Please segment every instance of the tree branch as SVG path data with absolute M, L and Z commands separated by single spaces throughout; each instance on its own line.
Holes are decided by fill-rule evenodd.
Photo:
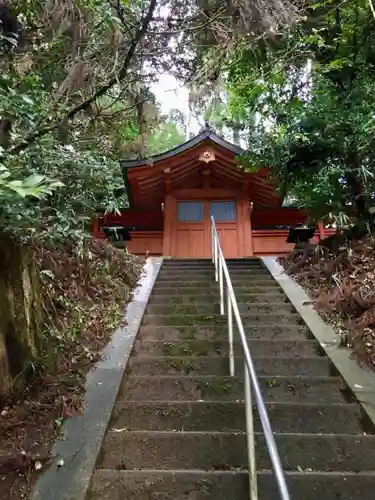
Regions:
M 374 18 L 375 20 L 375 10 L 372 0 L 368 0 L 369 5 Z
M 177 30 L 159 31 L 158 30 L 150 31 L 150 34 L 159 35 L 176 35 L 188 32 L 192 32 L 201 31 L 206 28 L 220 18 L 225 12 L 225 7 L 219 8 L 217 12 L 211 17 L 210 17 L 204 22 L 199 25 L 195 26 L 187 27 L 183 27 Z
M 127 30 L 131 35 L 131 28 L 135 27 L 129 22 L 126 19 L 123 12 L 123 8 L 121 4 L 120 5 L 120 0 L 117 0 L 117 4 L 116 4 L 110 0 L 108 0 L 109 5 L 116 11 L 122 24 Z
M 148 10 L 137 32 L 136 32 L 130 45 L 119 73 L 98 89 L 88 98 L 79 104 L 70 109 L 61 120 L 57 121 L 53 124 L 44 127 L 31 133 L 26 137 L 17 145 L 7 151 L 8 154 L 14 154 L 26 149 L 38 139 L 49 133 L 58 127 L 59 125 L 67 120 L 71 119 L 80 112 L 86 109 L 95 101 L 102 96 L 116 84 L 127 76 L 128 70 L 138 45 L 145 35 L 147 31 L 157 5 L 157 0 L 150 0 Z

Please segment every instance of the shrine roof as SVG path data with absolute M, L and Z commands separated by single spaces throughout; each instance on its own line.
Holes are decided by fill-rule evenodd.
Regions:
M 166 152 L 145 159 L 131 160 L 124 160 L 120 162 L 130 207 L 140 210 L 158 210 L 164 202 L 166 192 L 173 192 L 178 196 L 184 195 L 180 190 L 189 190 L 202 189 L 205 184 L 205 189 L 221 190 L 226 189 L 228 196 L 236 196 L 239 192 L 249 195 L 253 201 L 261 206 L 276 207 L 280 202 L 280 198 L 273 185 L 268 180 L 269 174 L 268 169 L 261 169 L 256 172 L 248 173 L 237 159 L 245 152 L 242 148 L 227 141 L 206 127 L 196 136 L 184 143 Z
M 233 144 L 227 141 L 215 133 L 210 129 L 204 129 L 196 136 L 182 144 L 166 152 L 154 155 L 146 159 L 120 160 L 121 166 L 125 169 L 147 166 L 151 166 L 158 162 L 174 157 L 191 149 L 205 141 L 209 141 L 235 155 L 240 155 L 244 153 L 244 150 L 240 147 Z

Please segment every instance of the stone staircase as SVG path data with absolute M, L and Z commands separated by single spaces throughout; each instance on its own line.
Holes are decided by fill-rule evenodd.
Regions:
M 248 500 L 248 486 L 243 379 L 243 362 L 240 345 L 236 344 L 236 378 L 229 377 L 226 317 L 219 315 L 219 291 L 213 277 L 213 267 L 210 261 L 170 261 L 164 262 L 154 287 L 117 401 L 92 482 L 89 500 Z M 336 373 L 274 279 L 257 259 L 227 261 L 257 371 L 292 498 L 296 500 L 369 500 L 375 498 L 375 438 L 372 434 L 372 428 Z M 257 465 L 259 473 L 259 499 L 279 499 L 258 417 L 255 411 Z

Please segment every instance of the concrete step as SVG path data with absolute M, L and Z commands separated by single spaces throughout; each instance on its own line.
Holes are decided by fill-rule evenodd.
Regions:
M 245 410 L 244 403 L 239 401 L 180 401 L 178 397 L 181 392 L 176 384 L 176 399 L 172 401 L 144 401 L 131 402 L 119 399 L 116 404 L 109 429 L 145 430 L 172 431 L 245 431 Z M 268 402 L 267 406 L 274 433 L 325 433 L 360 434 L 364 431 L 361 423 L 362 417 L 358 404 L 314 404 Z M 254 423 L 256 432 L 263 432 L 258 412 L 254 411 Z M 129 397 L 132 395 L 124 393 Z
M 183 265 L 178 266 L 173 263 L 172 264 L 168 264 L 164 262 L 161 267 L 162 270 L 169 270 L 178 272 L 179 270 L 184 269 L 194 270 L 201 269 L 207 271 L 211 269 L 215 269 L 214 263 L 212 261 L 208 261 L 199 265 L 192 263 L 186 263 Z M 232 262 L 226 261 L 228 269 L 243 269 L 256 270 L 260 269 L 263 270 L 268 271 L 267 267 L 261 261 L 253 262 Z
M 183 263 L 183 265 L 179 265 L 173 262 L 169 263 L 163 262 L 161 267 L 164 269 L 170 269 L 175 270 L 189 268 L 194 269 L 198 268 L 205 269 L 211 269 L 215 266 L 214 262 L 210 259 L 200 263 L 195 263 L 191 261 Z M 226 264 L 229 269 L 236 268 L 240 268 L 257 269 L 259 268 L 267 270 L 267 266 L 260 260 L 255 261 L 239 260 L 230 260 L 226 259 Z
M 168 266 L 162 265 L 160 272 L 166 272 L 170 273 L 183 274 L 184 272 L 193 273 L 203 272 L 204 273 L 214 273 L 215 269 L 214 265 L 208 264 L 200 266 L 193 266 L 189 265 L 181 266 Z M 269 273 L 267 268 L 260 264 L 249 265 L 245 264 L 235 265 L 231 264 L 227 265 L 229 272 L 240 272 L 242 271 L 250 273 L 263 273 L 261 272 Z
M 187 259 L 183 260 L 164 260 L 162 266 L 165 267 L 175 267 L 179 268 L 187 266 L 195 267 L 214 266 L 212 259 L 202 259 L 190 260 Z M 248 259 L 226 259 L 227 266 L 249 266 L 247 267 L 256 266 L 264 266 L 263 262 L 257 258 L 252 259 L 250 258 Z
M 200 402 L 195 401 L 185 402 L 178 401 L 172 402 L 130 402 L 119 400 L 116 405 L 108 432 L 117 432 L 123 429 L 130 431 L 203 431 L 211 432 L 218 431 L 239 432 L 244 430 L 245 417 L 244 410 L 244 404 L 240 402 L 224 402 L 220 401 Z
M 184 376 L 141 375 L 125 377 L 120 390 L 119 397 L 123 399 L 146 401 L 172 400 L 210 400 L 227 401 L 244 399 L 244 389 L 243 380 L 239 378 L 226 376 L 222 377 L 208 375 Z M 266 376 L 259 376 L 259 382 L 263 396 L 266 401 L 293 403 L 310 403 L 321 404 L 342 403 L 346 402 L 345 386 L 339 377 L 283 376 L 270 377 Z
M 90 500 L 152 500 L 249 500 L 248 483 L 249 483 L 247 471 L 223 471 L 187 470 L 166 471 L 144 470 L 135 471 L 125 470 L 107 470 L 103 469 L 96 472 L 93 479 Z M 291 498 L 297 500 L 359 500 L 373 500 L 375 488 L 375 474 L 371 472 L 365 473 L 313 472 L 306 473 L 300 472 L 286 472 L 286 478 Z M 273 474 L 267 471 L 258 473 L 259 500 L 275 500 L 280 498 L 276 486 Z
M 127 369 L 127 373 L 133 375 L 169 375 L 173 374 L 188 375 L 213 375 L 224 376 L 229 375 L 229 362 L 228 357 L 187 357 L 170 357 L 162 356 L 158 357 L 138 356 L 130 359 Z M 325 357 L 314 356 L 316 357 L 254 357 L 253 360 L 258 376 L 267 376 L 286 375 L 295 376 L 299 375 L 322 376 L 330 376 L 332 370 L 330 361 Z M 236 372 L 237 376 L 242 376 L 244 371 L 244 364 L 242 358 L 235 358 Z
M 148 500 L 152 499 L 169 500 L 249 500 L 248 486 L 243 373 L 244 365 L 238 334 L 235 327 L 236 377 L 229 377 L 227 317 L 219 314 L 219 292 L 211 260 L 168 260 L 164 262 L 155 284 L 115 406 L 98 465 L 92 484 L 90 500 Z M 258 259 L 229 261 L 228 263 L 254 362 L 293 500 L 317 500 L 335 500 L 373 499 L 375 489 L 375 435 L 366 435 L 369 431 L 367 419 L 358 403 L 354 402 L 344 382 L 336 374 L 328 358 L 323 356 L 321 349 L 272 276 Z M 255 411 L 256 453 L 259 480 L 260 500 L 271 500 L 279 498 L 257 410 Z
M 287 473 L 286 477 L 289 490 L 292 499 L 315 500 L 319 497 L 319 500 L 354 500 L 358 499 L 367 500 L 372 500 L 375 483 L 375 473 L 372 471 L 363 473 L 351 472 L 309 472 L 305 473 L 301 472 Z M 259 500 L 266 500 L 279 498 L 276 482 L 272 472 L 263 472 L 258 475 L 258 481 L 260 492 Z
M 228 329 L 227 325 L 210 326 L 202 325 L 188 326 L 184 325 L 166 326 L 160 326 L 148 324 L 141 327 L 137 338 L 144 340 L 166 340 L 164 341 L 189 340 L 228 340 Z M 249 340 L 254 339 L 268 340 L 272 339 L 279 340 L 283 340 L 287 339 L 294 340 L 302 340 L 313 337 L 309 329 L 304 325 L 286 325 L 268 324 L 264 325 L 258 324 L 246 324 L 246 331 Z M 235 328 L 235 336 L 238 329 Z
M 140 339 L 136 340 L 133 353 L 145 356 L 226 356 L 229 352 L 229 347 L 228 340 L 179 340 L 175 341 L 146 340 Z M 250 339 L 248 343 L 252 356 L 257 357 L 266 356 L 270 357 L 277 356 L 314 356 L 323 354 L 318 343 L 313 340 L 256 340 Z M 242 345 L 239 341 L 234 343 L 234 353 L 240 357 L 243 353 Z
M 99 467 L 107 469 L 156 469 L 160 470 L 177 469 L 202 469 L 206 470 L 225 469 L 233 470 L 247 468 L 246 433 L 168 432 L 145 431 L 133 432 L 123 431 L 119 432 L 109 431 L 106 436 Z M 275 438 L 284 470 L 339 471 L 364 472 L 375 470 L 375 435 L 321 434 L 276 434 Z M 271 470 L 271 465 L 263 435 L 256 433 L 256 457 L 259 470 Z
M 205 280 L 199 281 L 190 281 L 159 280 L 157 279 L 151 293 L 161 290 L 165 293 L 169 293 L 172 289 L 177 290 L 179 295 L 184 294 L 188 295 L 191 293 L 196 293 L 217 292 L 219 291 L 219 285 L 214 281 L 209 281 Z M 236 294 L 247 293 L 266 293 L 270 292 L 273 293 L 277 290 L 283 293 L 276 280 L 255 281 L 251 284 L 247 279 L 242 283 L 240 283 L 233 281 L 233 287 Z
M 218 289 L 217 291 L 212 293 L 202 294 L 191 293 L 179 295 L 177 294 L 151 294 L 149 301 L 149 304 L 193 304 L 197 303 L 210 306 L 214 302 L 219 303 L 220 294 Z M 254 304 L 261 303 L 284 304 L 290 304 L 290 302 L 286 296 L 280 291 L 276 291 L 272 293 L 264 293 L 260 294 L 248 293 L 236 294 L 236 299 L 239 304 Z
M 146 326 L 150 324 L 157 326 L 177 326 L 181 325 L 190 326 L 204 326 L 213 327 L 227 324 L 227 318 L 225 315 L 215 314 L 180 314 L 176 313 L 172 314 L 146 314 L 142 320 L 142 326 Z M 241 317 L 244 327 L 248 327 L 249 325 L 260 324 L 265 325 L 267 324 L 285 326 L 302 324 L 303 322 L 299 314 L 287 313 L 289 314 L 253 313 L 248 313 L 243 313 Z
M 207 279 L 215 279 L 215 269 L 212 265 L 212 267 L 193 268 L 189 267 L 175 268 L 166 268 L 162 267 L 159 271 L 158 276 L 167 275 L 171 276 L 173 278 L 175 276 L 191 276 L 194 278 L 204 277 Z M 237 266 L 235 267 L 227 267 L 230 275 L 241 276 L 239 275 L 254 276 L 252 275 L 261 276 L 272 276 L 268 269 L 260 266 L 252 267 Z
M 192 276 L 193 278 L 198 277 L 205 277 L 208 279 L 214 279 L 215 275 L 215 270 L 214 266 L 198 267 L 180 267 L 182 268 L 173 267 L 171 268 L 162 266 L 159 271 L 158 276 L 167 275 L 171 276 L 172 278 L 175 276 Z M 244 266 L 238 266 L 232 267 L 228 266 L 227 268 L 231 276 L 234 275 L 241 275 L 251 276 L 255 275 L 260 276 L 272 276 L 268 269 L 261 266 L 250 266 L 252 267 Z
M 185 303 L 175 304 L 170 302 L 169 304 L 149 304 L 146 310 L 146 314 L 162 315 L 171 314 L 193 315 L 198 314 L 219 314 L 220 310 L 219 300 L 208 303 L 200 303 L 197 301 L 194 303 Z M 269 313 L 282 315 L 295 312 L 295 308 L 291 304 L 255 303 L 237 303 L 241 314 L 255 313 L 269 314 Z
M 160 271 L 157 278 L 159 280 L 165 280 L 198 281 L 203 281 L 203 279 L 211 281 L 215 281 L 215 274 L 214 269 L 206 270 L 197 269 L 193 271 L 189 270 L 178 271 L 164 270 Z M 261 269 L 257 270 L 239 269 L 234 270 L 229 270 L 230 276 L 233 281 L 238 280 L 242 280 L 245 278 L 250 281 L 259 280 L 275 280 L 268 271 Z
M 168 296 L 172 297 L 177 295 L 187 297 L 193 295 L 194 297 L 203 295 L 208 296 L 219 296 L 219 288 L 217 283 L 208 285 L 203 287 L 192 286 L 185 286 L 180 283 L 174 283 L 161 284 L 156 281 L 152 291 L 152 296 L 159 295 Z M 286 296 L 280 287 L 275 282 L 268 286 L 236 286 L 234 290 L 237 298 L 241 296 L 268 295 L 278 295 L 286 300 Z
M 182 275 L 171 277 L 168 275 L 159 274 L 157 278 L 156 284 L 174 284 L 177 282 L 184 286 L 214 286 L 218 287 L 218 282 L 216 282 L 212 276 L 212 279 L 201 275 L 194 276 Z M 263 285 L 267 286 L 278 285 L 275 279 L 271 275 L 267 276 L 266 274 L 256 275 L 241 273 L 234 276 L 231 275 L 231 280 L 234 287 L 241 285 L 246 285 L 250 287 L 257 285 L 259 286 Z

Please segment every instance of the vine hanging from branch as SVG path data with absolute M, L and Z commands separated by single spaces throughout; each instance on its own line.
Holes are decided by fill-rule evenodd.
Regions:
M 228 0 L 236 10 L 237 26 L 241 33 L 263 33 L 269 31 L 275 31 L 282 27 L 288 26 L 297 20 L 302 14 L 306 6 L 304 1 L 280 0 Z

